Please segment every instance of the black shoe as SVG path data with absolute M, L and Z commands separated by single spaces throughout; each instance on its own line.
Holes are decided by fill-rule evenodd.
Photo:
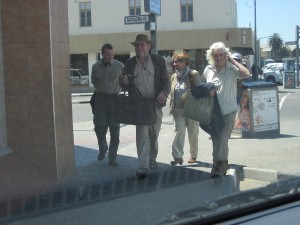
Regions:
M 137 170 L 136 175 L 138 178 L 143 178 L 147 177 L 150 173 L 150 171 L 149 170 L 145 168 L 140 168 L 142 169 Z
M 109 166 L 116 167 L 120 166 L 119 165 L 115 160 L 110 160 L 109 162 Z
M 101 161 L 105 159 L 105 152 L 99 152 L 98 156 L 98 160 Z
M 173 165 L 174 166 L 179 164 L 180 165 L 184 164 L 183 163 L 183 159 L 181 158 L 175 158 L 174 161 L 171 161 L 171 165 Z

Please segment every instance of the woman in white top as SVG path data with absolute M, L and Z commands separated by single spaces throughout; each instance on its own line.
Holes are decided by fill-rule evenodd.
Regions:
M 228 164 L 228 151 L 229 153 L 228 143 L 234 124 L 237 107 L 236 99 L 237 93 L 237 79 L 246 78 L 251 74 L 245 66 L 233 59 L 229 50 L 223 42 L 217 42 L 212 44 L 208 50 L 206 56 L 209 64 L 204 70 L 202 78 L 204 82 L 210 82 L 215 85 L 215 89 L 210 91 L 208 95 L 212 96 L 217 95 L 223 119 L 224 125 L 218 133 L 220 135 L 212 136 L 213 150 L 213 165 L 211 173 L 212 178 L 218 177 L 226 175 Z

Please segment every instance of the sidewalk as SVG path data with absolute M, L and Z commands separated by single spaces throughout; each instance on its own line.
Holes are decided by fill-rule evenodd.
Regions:
M 110 223 L 112 219 L 106 212 L 118 214 L 118 219 L 123 220 L 123 224 L 139 224 L 146 217 L 151 221 L 151 216 L 147 213 L 150 209 L 155 211 L 156 215 L 165 215 L 169 212 L 197 205 L 223 195 L 237 191 L 236 187 L 244 190 L 260 187 L 277 180 L 279 175 L 299 175 L 300 167 L 299 137 L 300 131 L 300 120 L 295 118 L 299 118 L 300 106 L 298 102 L 300 94 L 300 89 L 284 90 L 280 88 L 283 96 L 293 94 L 288 103 L 283 103 L 295 110 L 295 117 L 292 121 L 286 117 L 286 108 L 281 109 L 281 131 L 279 137 L 269 138 L 255 138 L 251 139 L 233 138 L 229 140 L 229 164 L 231 168 L 223 183 L 216 186 L 210 176 L 210 169 L 212 161 L 212 144 L 208 134 L 200 129 L 199 136 L 199 151 L 198 162 L 194 164 L 187 164 L 189 144 L 186 138 L 184 162 L 182 166 L 171 166 L 170 161 L 172 160 L 171 147 L 174 135 L 173 118 L 168 115 L 164 115 L 159 140 L 158 169 L 152 170 L 152 174 L 147 179 L 137 180 L 135 173 L 139 166 L 137 157 L 135 141 L 135 126 L 127 125 L 122 125 L 120 133 L 120 143 L 117 160 L 119 167 L 109 167 L 107 157 L 102 161 L 97 161 L 98 149 L 97 141 L 93 128 L 92 121 L 73 123 L 75 152 L 76 176 L 61 183 L 49 192 L 44 193 L 35 198 L 23 203 L 24 207 L 21 211 L 0 215 L 0 224 L 2 218 L 10 220 L 16 218 L 14 225 L 21 224 L 59 224 L 59 220 L 68 221 L 63 224 L 96 224 L 100 222 L 99 217 L 104 224 L 120 224 L 120 220 Z M 132 214 L 136 210 L 141 210 L 142 218 L 136 215 L 136 223 L 129 223 Z M 245 181 L 237 183 L 238 175 L 245 175 Z M 28 217 L 27 223 L 18 219 Z M 176 198 L 176 204 L 167 204 Z M 0 209 L 8 206 L 0 204 Z M 157 208 L 157 201 L 162 206 Z M 43 212 L 51 213 L 47 216 Z M 137 206 L 136 202 L 142 203 Z M 183 193 L 179 197 L 178 193 Z M 90 221 L 85 221 L 87 217 Z

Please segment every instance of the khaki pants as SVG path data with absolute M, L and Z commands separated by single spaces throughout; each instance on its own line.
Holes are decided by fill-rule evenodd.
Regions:
M 235 111 L 231 113 L 223 116 L 224 126 L 221 132 L 219 137 L 212 137 L 213 147 L 213 154 L 212 154 L 214 162 L 215 161 L 228 161 L 228 154 L 229 152 L 228 141 L 231 135 L 233 129 L 236 113 L 236 111 Z
M 175 124 L 175 135 L 172 146 L 172 155 L 174 159 L 177 158 L 183 158 L 184 152 L 184 147 L 186 130 L 187 130 L 190 149 L 190 156 L 193 158 L 197 158 L 198 154 L 198 141 L 199 127 L 199 123 L 196 121 L 186 118 L 181 115 L 182 111 L 173 111 L 173 116 Z
M 136 126 L 136 140 L 137 152 L 140 165 L 140 168 L 144 168 L 149 169 L 149 161 L 152 160 L 156 160 L 156 159 L 158 152 L 158 138 L 161 127 L 162 119 L 163 115 L 162 110 L 161 108 L 157 108 L 157 121 L 155 124 L 146 126 Z

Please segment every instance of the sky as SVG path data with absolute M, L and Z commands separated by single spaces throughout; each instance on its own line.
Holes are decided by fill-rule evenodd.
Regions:
M 290 41 L 296 41 L 296 26 L 299 25 L 300 27 L 300 0 L 256 0 L 256 19 L 257 35 L 257 39 L 262 38 L 260 41 L 261 45 L 263 44 L 267 44 L 268 38 L 263 38 L 264 37 L 272 35 L 277 32 L 282 39 L 284 43 Z M 255 23 L 254 20 L 254 0 L 236 0 L 237 4 L 238 18 L 238 27 L 250 27 L 254 30 Z

